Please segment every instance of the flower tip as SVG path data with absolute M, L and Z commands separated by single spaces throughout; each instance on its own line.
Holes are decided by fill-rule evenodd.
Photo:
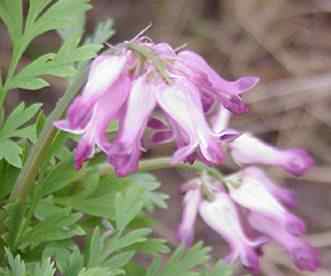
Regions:
M 236 83 L 238 90 L 242 93 L 255 87 L 260 80 L 260 78 L 259 77 L 251 76 L 245 76 L 247 77 L 243 77 L 237 80 Z
M 166 131 L 159 131 L 155 132 L 152 136 L 151 141 L 153 144 L 162 144 L 170 142 L 174 137 L 173 132 L 169 130 L 164 130 Z
M 301 176 L 309 169 L 313 166 L 314 166 L 315 162 L 311 155 L 304 150 L 302 149 L 292 149 L 287 151 L 288 155 L 288 161 L 284 163 L 283 168 L 288 172 L 296 176 Z
M 299 236 L 305 233 L 306 229 L 305 224 L 302 219 L 301 219 L 294 215 L 290 214 L 287 221 L 287 225 L 286 227 L 288 232 L 292 234 L 293 235 Z
M 247 247 L 245 250 L 244 254 L 241 256 L 241 260 L 243 267 L 249 271 L 254 275 L 259 275 L 260 269 L 260 261 L 259 263 L 260 256 L 258 250 L 256 250 L 256 248 Z
M 223 131 L 219 134 L 220 139 L 225 142 L 229 142 L 228 143 L 232 142 L 236 139 L 242 134 L 236 130 L 232 129 L 227 129 Z
M 168 129 L 167 125 L 161 120 L 157 118 L 153 117 L 154 118 L 150 118 L 147 123 L 147 127 L 158 130 L 163 130 Z
M 87 123 L 91 115 L 91 104 L 84 101 L 82 97 L 78 96 L 79 97 L 76 97 L 74 101 L 69 107 L 67 112 L 67 116 L 68 124 L 70 128 L 80 128 L 84 127 Z
M 229 110 L 233 113 L 238 115 L 243 113 L 247 113 L 249 110 L 248 106 L 242 100 L 239 96 L 235 95 L 232 95 L 230 99 L 222 101 L 225 108 Z
M 307 271 L 314 272 L 321 266 L 320 257 L 319 251 L 308 244 L 303 244 L 303 246 L 296 248 L 295 248 L 291 251 L 291 255 L 293 259 L 294 264 L 296 265 L 298 269 Z
M 182 246 L 188 248 L 192 246 L 194 238 L 193 231 L 190 229 L 183 228 L 181 224 L 178 229 L 177 234 L 176 236 L 178 241 L 179 241 Z
M 60 121 L 55 121 L 53 124 L 54 127 L 58 129 L 66 129 L 68 128 L 68 124 L 66 120 L 58 120 Z
M 83 139 L 82 139 L 77 146 L 75 150 L 74 156 L 75 166 L 76 169 L 79 170 L 81 169 L 85 161 L 89 158 L 90 158 L 93 153 L 93 147 L 87 142 Z

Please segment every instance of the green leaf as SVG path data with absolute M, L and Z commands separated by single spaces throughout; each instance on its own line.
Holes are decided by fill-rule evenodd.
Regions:
M 113 175 L 109 175 L 102 177 L 98 183 L 89 180 L 89 182 L 85 181 L 83 184 L 84 190 L 76 194 L 66 197 L 60 198 L 56 198 L 56 202 L 78 210 L 90 215 L 100 217 L 111 218 L 116 217 L 115 210 L 116 197 L 118 193 L 125 193 L 130 190 L 133 189 L 130 193 L 137 196 L 135 204 L 141 205 L 141 201 L 144 208 L 152 209 L 156 206 L 160 206 L 164 207 L 167 196 L 156 191 L 160 184 L 153 176 L 143 173 L 145 174 L 136 174 L 129 177 L 125 177 L 120 178 Z M 119 220 L 121 215 L 118 208 L 118 213 L 117 215 Z M 123 211 L 124 217 L 130 214 Z M 141 210 L 140 206 L 137 211 Z M 124 208 L 131 208 L 128 206 Z M 129 211 L 134 211 L 134 209 Z
M 126 272 L 125 276 L 130 276 L 145 275 L 146 273 L 145 269 L 142 266 L 138 265 L 134 262 L 130 262 L 125 268 Z
M 146 276 L 152 276 L 157 275 L 160 269 L 161 265 L 161 259 L 162 258 L 158 257 L 156 258 L 155 258 L 151 265 L 149 267 L 147 271 L 146 272 Z
M 70 270 L 69 267 L 76 267 L 76 276 L 83 265 L 83 260 L 78 249 L 73 240 L 65 240 L 63 241 L 57 241 L 48 243 L 42 253 L 42 258 L 46 259 L 49 258 L 55 259 L 57 267 L 62 274 L 65 269 Z
M 70 208 L 66 208 L 60 207 L 55 205 L 52 197 L 50 197 L 43 199 L 38 201 L 38 202 L 34 210 L 34 215 L 37 219 L 42 220 L 44 220 L 50 217 L 57 216 L 65 216 L 71 211 Z
M 3 159 L 13 166 L 19 168 L 21 168 L 23 164 L 21 154 L 22 156 L 23 150 L 17 143 L 12 140 L 14 138 L 28 139 L 32 142 L 36 141 L 36 125 L 23 126 L 34 117 L 40 108 L 42 104 L 34 104 L 26 108 L 23 102 L 15 108 L 15 109 L 8 117 L 6 121 L 0 130 L 0 160 Z
M 49 86 L 49 83 L 46 81 L 40 78 L 20 78 L 20 76 L 19 75 L 14 78 L 14 80 L 13 78 L 9 84 L 8 89 L 12 89 L 17 88 L 28 90 L 38 90 Z
M 111 268 L 113 270 L 118 271 L 123 267 L 128 264 L 135 254 L 135 251 L 125 251 L 127 252 L 122 252 L 111 257 L 106 261 L 104 265 L 107 267 Z
M 19 169 L 9 164 L 4 160 L 0 160 L 0 173 L 2 180 L 1 179 L 0 192 L 0 199 L 2 199 L 6 197 L 11 191 L 15 184 L 15 182 L 19 172 Z
M 77 275 L 80 276 L 111 276 L 116 275 L 110 272 L 112 271 L 108 268 L 100 267 L 95 267 L 97 268 L 84 269 Z
M 151 174 L 143 173 L 138 173 L 132 175 L 127 178 L 127 181 L 133 185 L 137 185 L 142 187 L 144 188 L 146 197 L 145 198 L 145 208 L 150 211 L 153 211 L 155 207 L 162 208 L 167 208 L 166 200 L 168 199 L 168 195 L 155 191 L 160 188 L 160 183 L 156 178 L 156 177 Z
M 166 241 L 165 240 L 157 239 L 149 239 L 144 242 L 139 243 L 135 244 L 132 248 L 144 254 L 155 256 L 162 254 L 168 254 L 170 251 L 169 247 L 166 245 Z
M 81 227 L 77 223 L 82 216 L 79 214 L 70 214 L 69 212 L 65 215 L 61 214 L 59 215 L 57 214 L 47 218 L 45 220 L 38 223 L 24 233 L 21 239 L 21 247 L 24 248 L 28 246 L 33 248 L 44 242 L 49 241 L 64 240 L 75 236 L 84 235 L 85 233 Z
M 80 13 L 76 13 L 72 16 L 76 18 L 75 19 L 76 24 L 70 25 L 58 30 L 58 32 L 63 40 L 64 41 L 69 38 L 74 37 L 81 38 L 84 32 L 85 28 L 85 24 L 86 20 L 85 11 L 84 11 Z
M 73 38 L 67 39 L 59 50 L 57 54 L 46 54 L 38 58 L 26 66 L 19 72 L 15 76 L 11 78 L 7 85 L 7 89 L 21 88 L 31 90 L 36 90 L 48 86 L 48 84 L 45 80 L 41 79 L 42 76 L 49 75 L 60 77 L 69 77 L 75 74 L 76 71 L 73 65 L 76 62 L 87 60 L 94 57 L 101 48 L 101 45 L 95 44 L 89 44 L 78 47 L 79 40 L 74 37 Z
M 101 234 L 100 228 L 96 228 L 93 233 L 88 242 L 87 246 L 85 250 L 85 262 L 87 265 L 87 267 L 96 267 L 101 265 L 102 266 L 104 262 L 110 253 L 108 248 L 107 247 L 105 242 L 107 238 L 105 234 Z
M 111 238 L 109 242 L 112 254 L 113 253 L 114 253 L 131 246 L 133 245 L 142 243 L 147 241 L 147 237 L 152 233 L 151 229 L 147 228 L 141 228 L 143 229 L 139 229 L 131 231 L 122 236 L 118 234 Z
M 51 261 L 49 257 L 48 259 L 43 259 L 41 263 L 36 265 L 33 271 L 33 274 L 31 275 L 54 276 L 55 274 L 56 268 L 55 270 L 54 262 Z
M 209 258 L 208 253 L 210 248 L 203 247 L 201 242 L 190 248 L 190 249 L 186 250 L 182 248 L 178 248 L 164 266 L 163 268 L 159 268 L 161 267 L 160 263 L 160 259 L 158 258 L 154 261 L 147 271 L 146 276 L 171 276 L 175 275 L 188 276 L 198 276 L 200 273 L 192 271 L 199 266 L 207 262 Z
M 26 276 L 26 266 L 20 255 L 17 255 L 15 258 L 12 254 L 6 247 L 5 250 L 8 262 L 9 268 L 9 276 Z
M 129 249 L 127 248 L 132 245 L 146 240 L 146 236 L 152 232 L 148 229 L 142 229 L 134 231 L 121 238 L 119 235 L 120 234 L 116 235 L 110 239 L 106 234 L 102 234 L 99 228 L 96 228 L 93 233 L 91 237 L 85 250 L 85 263 L 88 268 L 95 267 L 108 267 L 112 269 L 112 271 L 120 271 L 132 259 L 135 254 L 135 250 Z
M 230 266 L 222 262 L 221 262 L 217 264 L 212 268 L 210 269 L 205 269 L 201 276 L 231 276 L 233 275 L 232 270 Z
M 113 28 L 113 20 L 111 19 L 106 20 L 106 21 L 98 23 L 98 24 L 92 36 L 91 36 L 86 39 L 86 43 L 93 43 L 102 44 L 109 40 L 115 33 L 114 29 Z
M 7 27 L 11 40 L 14 45 L 17 44 L 22 34 L 23 27 L 22 8 L 22 1 L 20 0 L 1 0 L 0 3 L 0 17 L 3 21 Z
M 126 227 L 141 211 L 143 207 L 144 203 L 144 189 L 138 186 L 133 186 L 123 194 L 117 193 L 115 200 L 115 217 L 116 227 L 119 232 L 122 232 Z
M 23 138 L 26 138 L 26 133 L 22 128 L 24 124 L 25 124 L 33 118 L 37 113 L 42 105 L 38 103 L 25 108 L 25 105 L 26 104 L 22 103 L 16 107 L 14 111 L 9 115 L 5 123 L 1 129 L 0 130 L 0 141 L 5 140 L 3 139 L 13 138 L 15 137 L 22 138 L 21 134 L 24 133 Z M 35 133 L 34 133 L 27 138 L 31 138 L 31 140 L 35 140 Z M 31 132 L 31 128 L 30 131 L 28 132 Z
M 4 141 L 0 141 L 0 160 L 3 159 L 4 159 L 10 164 L 15 167 L 20 168 L 22 168 L 23 164 L 20 156 L 22 153 L 22 148 L 14 142 L 10 140 L 6 140 Z
M 45 196 L 56 192 L 62 189 L 69 184 L 75 181 L 80 175 L 85 174 L 83 170 L 79 171 L 79 172 L 74 168 L 72 160 L 67 161 L 58 163 L 55 167 L 52 167 L 52 169 L 48 175 L 42 180 L 40 184 L 42 188 L 41 192 L 42 196 Z
M 67 258 L 67 263 L 66 261 L 63 265 L 63 270 L 62 272 L 63 276 L 75 276 L 79 274 L 79 273 L 82 269 L 84 264 L 84 260 L 82 255 L 80 253 L 79 249 L 76 248 L 71 255 Z
M 22 222 L 24 219 L 25 209 L 26 207 L 21 205 L 17 202 L 13 202 L 15 203 L 11 203 L 6 206 L 7 217 L 6 221 L 8 236 L 7 241 L 8 239 L 8 244 L 11 249 L 15 247 L 18 240 L 22 232 Z
M 28 15 L 31 19 L 29 20 L 30 24 L 28 24 L 25 33 L 28 39 L 31 40 L 36 37 L 46 32 L 53 30 L 57 30 L 70 26 L 77 24 L 73 15 L 80 14 L 85 12 L 92 7 L 88 4 L 89 0 L 58 0 L 51 5 L 42 13 L 36 13 L 35 10 L 29 11 L 32 14 Z M 40 4 L 42 0 L 39 0 L 37 4 L 39 8 L 45 4 Z

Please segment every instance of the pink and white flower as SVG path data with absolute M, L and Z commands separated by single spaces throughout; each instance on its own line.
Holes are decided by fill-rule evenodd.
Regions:
M 210 67 L 202 57 L 192 51 L 184 50 L 179 53 L 175 68 L 187 77 L 200 89 L 202 93 L 206 93 L 213 96 L 216 96 L 223 105 L 225 107 L 234 113 L 242 113 L 247 111 L 247 107 L 243 102 L 241 98 L 241 94 L 253 88 L 258 82 L 259 78 L 251 76 L 243 77 L 235 81 L 228 81 L 224 79 Z
M 55 127 L 74 134 L 80 134 L 82 136 L 75 150 L 75 168 L 80 169 L 85 161 L 93 156 L 96 144 L 102 151 L 107 152 L 109 145 L 107 134 L 107 129 L 110 123 L 114 120 L 116 120 L 119 112 L 126 100 L 131 86 L 131 81 L 130 77 L 126 75 L 122 75 L 112 86 L 110 91 L 106 92 L 94 106 L 90 117 L 85 126 L 81 128 L 73 128 L 68 119 L 56 122 Z
M 229 184 L 231 198 L 239 205 L 252 211 L 262 214 L 278 221 L 291 233 L 295 235 L 301 235 L 305 230 L 304 222 L 299 218 L 288 211 L 281 203 L 278 199 L 279 195 L 283 200 L 290 201 L 289 195 L 284 192 L 277 189 L 271 182 L 263 172 L 256 168 L 249 168 L 244 170 L 240 173 L 241 183 L 239 187 L 235 187 Z
M 173 159 L 174 162 L 184 161 L 194 154 L 199 154 L 207 162 L 214 164 L 219 164 L 223 161 L 224 155 L 222 150 L 220 141 L 223 136 L 233 135 L 233 136 L 237 135 L 237 132 L 229 132 L 214 133 L 209 126 L 204 115 L 199 92 L 196 87 L 186 80 L 177 80 L 173 85 L 165 86 L 164 89 L 157 91 L 157 99 L 158 103 L 162 109 L 170 118 L 177 141 L 179 148 L 175 153 Z
M 186 246 L 191 246 L 194 238 L 194 227 L 197 217 L 200 203 L 202 199 L 202 195 L 201 194 L 200 189 L 191 189 L 186 192 L 183 201 L 183 208 L 182 219 L 180 224 L 178 228 L 177 235 L 178 239 Z
M 233 158 L 237 163 L 241 165 L 258 164 L 273 165 L 278 166 L 282 168 L 288 172 L 296 176 L 300 176 L 304 174 L 314 163 L 312 157 L 305 151 L 301 149 L 291 149 L 285 150 L 279 149 L 265 143 L 259 139 L 255 137 L 249 133 L 245 133 L 241 135 L 230 144 L 231 154 Z
M 252 212 L 249 216 L 249 221 L 251 226 L 258 231 L 268 236 L 284 247 L 290 256 L 296 266 L 301 270 L 305 270 L 313 272 L 317 270 L 320 266 L 320 256 L 318 251 L 314 248 L 306 241 L 288 232 L 279 221 L 277 221 L 259 214 Z
M 138 168 L 138 164 L 141 152 L 143 149 L 141 140 L 149 118 L 156 104 L 155 95 L 155 90 L 159 89 L 155 84 L 149 81 L 149 72 L 144 75 L 139 77 L 133 82 L 131 91 L 127 101 L 127 105 L 123 117 L 120 121 L 120 128 L 114 142 L 111 145 L 107 153 L 109 162 L 111 163 L 118 175 L 123 176 L 136 171 Z
M 72 104 L 70 106 L 67 113 L 67 119 L 68 123 L 71 128 L 84 128 L 91 117 L 93 108 L 97 101 L 106 93 L 113 90 L 112 87 L 117 80 L 120 79 L 120 75 L 128 75 L 127 68 L 130 58 L 130 52 L 125 52 L 124 54 L 120 55 L 103 54 L 99 56 L 92 62 L 89 73 L 87 82 L 80 96 L 76 97 Z
M 230 263 L 234 262 L 239 257 L 244 266 L 253 272 L 259 272 L 259 259 L 258 248 L 264 243 L 264 239 L 251 240 L 244 231 L 237 209 L 235 205 L 227 194 L 219 191 L 215 196 L 215 200 L 211 201 L 203 200 L 200 205 L 199 212 L 206 224 L 222 236 L 229 244 L 232 252 L 227 256 L 225 260 Z

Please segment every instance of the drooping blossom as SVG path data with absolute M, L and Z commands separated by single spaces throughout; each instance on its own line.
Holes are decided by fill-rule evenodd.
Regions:
M 239 187 L 229 186 L 230 190 L 230 196 L 237 204 L 250 210 L 264 215 L 278 221 L 291 233 L 295 235 L 301 235 L 305 230 L 304 222 L 299 218 L 290 212 L 282 205 L 281 201 L 285 201 L 290 204 L 293 204 L 293 200 L 291 197 L 290 193 L 274 185 L 263 172 L 262 170 L 254 167 L 250 167 L 240 172 L 241 183 Z
M 120 127 L 117 136 L 107 152 L 109 161 L 113 166 L 117 174 L 121 176 L 127 175 L 129 173 L 137 171 L 140 155 L 143 148 L 141 141 L 148 119 L 156 104 L 155 95 L 155 90 L 158 89 L 153 83 L 148 81 L 149 73 L 144 74 L 146 75 L 141 76 L 135 80 L 133 82 L 131 91 L 127 101 L 126 109 L 120 121 Z
M 202 195 L 201 194 L 200 189 L 194 188 L 196 189 L 190 189 L 185 193 L 183 201 L 183 211 L 181 223 L 178 228 L 177 235 L 178 239 L 186 246 L 191 246 L 194 238 L 194 226 L 197 218 L 199 205 L 202 199 Z
M 198 159 L 208 164 L 221 164 L 224 158 L 223 144 L 237 136 L 238 132 L 224 130 L 216 133 L 210 126 L 206 111 L 207 102 L 218 105 L 225 104 L 225 99 L 238 98 L 241 93 L 253 87 L 257 82 L 257 77 L 244 77 L 232 82 L 226 81 L 215 73 L 201 57 L 190 51 L 181 51 L 177 53 L 168 43 L 160 43 L 154 44 L 151 40 L 138 36 L 133 40 L 114 46 L 111 50 L 100 55 L 92 62 L 87 81 L 81 95 L 77 96 L 67 111 L 67 118 L 55 124 L 58 128 L 78 134 L 84 134 L 75 151 L 76 167 L 80 168 L 85 160 L 93 156 L 94 144 L 107 153 L 108 159 L 118 175 L 124 176 L 137 170 L 139 159 L 143 150 L 143 138 L 145 130 L 153 116 L 155 106 L 162 112 L 167 124 L 166 128 L 159 129 L 153 133 L 152 142 L 159 143 L 176 140 L 177 149 L 173 156 L 173 162 L 193 162 Z M 109 141 L 104 133 L 107 125 L 114 120 L 119 120 L 119 130 L 113 141 Z M 117 88 L 122 79 L 127 79 L 134 84 L 129 91 L 119 92 Z M 121 101 L 114 100 L 117 92 L 121 97 Z M 195 75 L 200 76 L 202 81 L 196 81 Z M 100 106 L 104 107 L 105 111 L 100 111 Z M 115 112 L 113 105 L 118 105 Z M 110 106 L 109 111 L 106 111 L 106 106 Z M 203 63 L 200 69 L 198 63 Z M 125 83 L 126 87 L 132 86 Z
M 273 219 L 254 212 L 249 215 L 249 221 L 251 226 L 258 231 L 268 236 L 284 247 L 297 267 L 299 269 L 313 272 L 317 270 L 320 266 L 320 256 L 318 250 L 312 247 L 308 242 L 301 238 L 288 232 L 286 228 L 278 221 Z
M 235 113 L 242 113 L 247 111 L 247 107 L 241 98 L 241 94 L 253 88 L 258 82 L 259 78 L 251 76 L 242 77 L 235 81 L 228 81 L 224 79 L 210 67 L 202 57 L 193 51 L 184 50 L 179 53 L 174 67 L 185 75 L 199 88 L 201 92 L 216 98 L 221 102 L 224 107 Z
M 234 160 L 241 165 L 261 164 L 278 166 L 295 175 L 301 175 L 314 164 L 312 158 L 304 151 L 300 149 L 281 150 L 269 145 L 247 133 L 240 135 L 238 131 L 227 128 L 232 113 L 242 113 L 247 111 L 247 106 L 242 99 L 242 94 L 255 86 L 260 79 L 252 76 L 245 76 L 233 81 L 227 81 L 215 72 L 200 55 L 188 50 L 176 51 L 167 43 L 154 43 L 149 39 L 137 36 L 133 40 L 119 44 L 96 58 L 91 65 L 87 81 L 80 95 L 76 97 L 68 109 L 66 119 L 56 122 L 55 127 L 82 136 L 75 150 L 75 165 L 77 169 L 99 149 L 107 155 L 107 159 L 119 177 L 138 171 L 139 160 L 143 152 L 147 149 L 143 139 L 146 127 L 152 129 L 151 143 L 160 143 L 175 141 L 176 149 L 172 157 L 173 162 L 193 162 L 198 159 L 208 165 L 218 165 L 223 162 L 227 145 Z M 190 184 L 185 190 L 182 221 L 178 231 L 178 237 L 187 247 L 192 243 L 194 235 L 194 226 L 198 213 L 206 224 L 222 236 L 230 245 L 232 253 L 225 259 L 231 263 L 239 257 L 244 265 L 256 274 L 259 267 L 260 248 L 266 241 L 266 236 L 277 241 L 286 248 L 299 269 L 314 271 L 319 265 L 319 259 L 314 249 L 300 238 L 304 230 L 304 222 L 286 209 L 294 204 L 293 195 L 285 189 L 274 184 L 258 167 L 249 167 L 236 174 L 236 185 L 231 186 L 231 178 L 225 178 L 221 181 L 208 183 L 206 193 L 205 187 L 206 183 Z M 107 128 L 115 119 L 119 124 L 119 129 L 112 140 L 108 137 Z M 241 215 L 242 211 L 249 214 L 249 221 Z M 222 184 L 227 185 L 228 190 L 220 188 Z M 251 237 L 251 230 L 259 236 Z M 277 237 L 275 228 L 281 235 Z
M 160 89 L 156 94 L 158 103 L 162 109 L 170 119 L 173 125 L 173 129 L 176 129 L 176 135 L 177 145 L 181 145 L 172 158 L 174 162 L 184 161 L 193 154 L 196 153 L 201 156 L 204 161 L 214 164 L 220 164 L 223 160 L 224 156 L 220 142 L 223 136 L 232 135 L 230 134 L 236 135 L 237 133 L 230 133 L 226 132 L 216 133 L 212 131 L 204 115 L 200 95 L 196 87 L 186 80 L 178 80 L 173 85 L 165 86 L 164 89 Z
M 273 165 L 278 166 L 282 168 L 288 172 L 296 176 L 300 176 L 304 174 L 314 163 L 312 157 L 305 151 L 301 149 L 292 149 L 282 150 L 267 144 L 255 137 L 249 133 L 244 133 L 232 142 L 230 144 L 231 154 L 234 160 L 239 164 L 245 165 L 254 164 L 258 164 Z
M 251 166 L 246 168 L 242 171 L 242 174 L 251 177 L 255 178 L 257 182 L 261 183 L 272 195 L 274 197 L 279 201 L 286 206 L 290 208 L 292 208 L 296 206 L 296 197 L 294 193 L 288 189 L 284 187 L 283 187 L 279 184 L 274 183 L 272 179 L 269 177 L 267 175 L 261 168 Z
M 111 89 L 101 96 L 99 101 L 94 105 L 91 116 L 84 127 L 80 128 L 73 128 L 68 119 L 56 122 L 55 125 L 58 128 L 71 133 L 83 135 L 82 136 L 75 150 L 75 168 L 80 169 L 84 161 L 92 157 L 95 151 L 95 145 L 97 147 L 106 153 L 109 147 L 109 143 L 107 135 L 107 129 L 111 122 L 116 119 L 121 108 L 125 102 L 131 86 L 131 81 L 128 75 L 123 75 L 112 85 Z
M 217 111 L 216 109 L 216 113 L 212 115 L 210 119 L 211 121 L 212 128 L 215 132 L 219 132 L 223 131 L 228 128 L 230 122 L 231 116 L 231 112 L 225 108 L 223 106 L 219 105 Z
M 293 205 L 293 195 L 287 190 L 278 186 L 269 179 L 261 169 L 254 167 L 249 167 L 238 174 L 224 178 L 223 182 L 210 178 L 195 179 L 184 184 L 182 189 L 185 193 L 183 204 L 183 211 L 182 220 L 178 230 L 178 237 L 182 244 L 190 247 L 194 234 L 194 226 L 198 212 L 206 224 L 228 242 L 231 250 L 225 261 L 231 263 L 239 257 L 241 263 L 255 275 L 259 275 L 259 260 L 262 256 L 263 248 L 270 241 L 274 240 L 286 249 L 294 263 L 300 270 L 315 271 L 320 267 L 319 252 L 306 242 L 302 237 L 305 228 L 302 220 L 290 213 L 282 204 Z M 222 188 L 226 182 L 227 189 Z M 204 193 L 207 188 L 208 194 Z
M 220 186 L 212 188 L 210 192 L 214 193 L 212 198 L 205 198 L 201 189 L 202 188 L 201 183 L 197 185 L 189 185 L 184 196 L 182 220 L 177 233 L 178 238 L 183 245 L 191 246 L 194 235 L 194 226 L 198 213 L 207 225 L 219 234 L 224 239 L 228 242 L 231 252 L 225 259 L 225 262 L 232 263 L 239 258 L 244 266 L 253 272 L 257 272 L 259 269 L 259 259 L 258 248 L 265 242 L 265 238 L 253 240 L 246 234 L 239 214 L 237 208 L 231 199 Z M 193 180 L 196 182 L 200 180 Z
M 215 196 L 215 200 L 211 201 L 203 200 L 198 211 L 206 224 L 218 233 L 229 243 L 231 250 L 230 254 L 224 259 L 228 262 L 232 263 L 239 257 L 244 266 L 253 272 L 259 272 L 259 263 L 258 248 L 262 243 L 260 240 L 254 241 L 248 238 L 242 226 L 238 212 L 235 205 L 227 194 L 219 191 Z
M 95 104 L 105 93 L 113 91 L 112 87 L 117 80 L 120 79 L 121 75 L 128 75 L 127 69 L 130 59 L 131 53 L 127 51 L 120 55 L 101 54 L 91 64 L 87 82 L 80 96 L 77 96 L 73 102 L 69 107 L 67 117 L 68 124 L 72 129 L 82 128 L 86 125 L 90 118 Z

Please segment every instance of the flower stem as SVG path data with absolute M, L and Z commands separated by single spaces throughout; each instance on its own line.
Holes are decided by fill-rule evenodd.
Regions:
M 17 200 L 22 203 L 24 202 L 32 188 L 40 167 L 47 156 L 48 150 L 53 138 L 57 130 L 53 127 L 54 122 L 60 119 L 70 103 L 74 97 L 78 92 L 85 81 L 87 69 L 87 64 L 85 64 L 80 70 L 76 77 L 70 82 L 68 87 L 64 95 L 58 102 L 55 108 L 49 116 L 45 126 L 42 131 L 40 135 L 36 144 L 32 148 L 26 161 L 24 166 L 19 175 L 16 182 L 15 187 L 12 192 L 10 198 L 12 201 Z
M 222 173 L 215 168 L 207 166 L 201 162 L 197 161 L 193 165 L 182 163 L 173 164 L 170 157 L 156 157 L 158 158 L 153 158 L 140 161 L 139 166 L 139 171 L 153 171 L 161 169 L 172 168 L 177 168 L 194 171 L 200 174 L 207 172 L 207 173 L 221 181 L 223 181 L 224 177 Z M 114 172 L 112 167 L 108 164 L 103 164 L 98 167 L 100 175 L 106 175 Z

